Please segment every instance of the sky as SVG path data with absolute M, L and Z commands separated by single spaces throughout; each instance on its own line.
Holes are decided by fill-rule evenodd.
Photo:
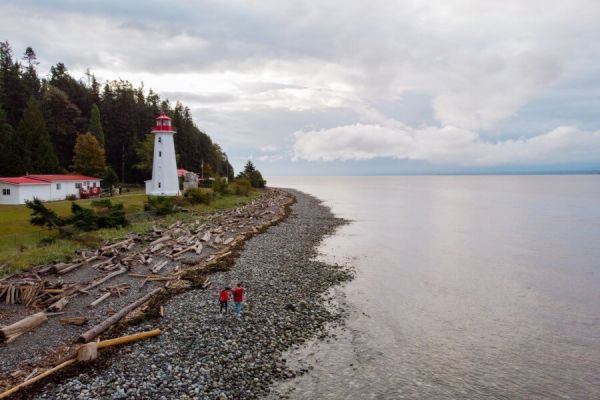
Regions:
M 600 171 L 600 2 L 596 0 L 533 0 L 289 1 L 270 0 L 186 1 L 157 1 L 3 0 L 0 4 L 0 40 L 8 40 L 18 55 L 31 45 L 39 56 L 41 74 L 48 73 L 51 65 L 62 61 L 73 75 L 81 78 L 88 67 L 101 81 L 123 78 L 157 92 L 164 98 L 190 106 L 195 123 L 223 147 L 237 171 L 250 158 L 265 175 L 347 175 L 585 171 Z

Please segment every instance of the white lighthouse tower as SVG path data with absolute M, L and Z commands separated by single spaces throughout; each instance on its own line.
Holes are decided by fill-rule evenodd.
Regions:
M 152 179 L 146 182 L 146 194 L 158 196 L 175 196 L 179 194 L 179 185 L 174 144 L 174 138 L 175 130 L 171 125 L 171 118 L 162 113 L 156 119 L 156 124 L 152 132 L 155 136 L 154 141 L 154 147 Z

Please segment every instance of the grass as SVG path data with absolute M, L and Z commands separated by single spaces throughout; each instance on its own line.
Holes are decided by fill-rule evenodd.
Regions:
M 140 192 L 120 195 L 112 198 L 113 203 L 123 203 L 127 213 L 131 220 L 130 227 L 115 229 L 104 229 L 93 232 L 83 233 L 70 239 L 58 239 L 53 231 L 43 230 L 29 223 L 30 210 L 23 205 L 0 206 L 0 276 L 36 265 L 44 264 L 55 261 L 64 261 L 69 259 L 79 250 L 98 247 L 105 241 L 123 237 L 130 233 L 135 232 L 141 233 L 150 230 L 154 225 L 161 224 L 167 225 L 179 220 L 197 218 L 203 213 L 212 211 L 237 207 L 248 203 L 261 193 L 255 191 L 249 196 L 241 196 L 231 195 L 218 197 L 209 205 L 202 204 L 188 207 L 194 212 L 185 212 L 174 214 L 158 219 L 156 217 L 146 218 L 140 213 L 140 218 L 136 218 L 136 214 L 143 212 L 143 205 L 147 195 Z M 70 211 L 70 201 L 45 203 L 48 207 L 54 210 L 60 215 L 68 215 Z M 91 200 L 77 200 L 78 204 L 89 207 Z M 46 245 L 40 244 L 45 239 L 50 243 Z

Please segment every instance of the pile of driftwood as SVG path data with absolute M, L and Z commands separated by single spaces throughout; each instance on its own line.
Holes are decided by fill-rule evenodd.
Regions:
M 216 212 L 206 218 L 189 222 L 178 221 L 166 227 L 155 226 L 151 231 L 139 234 L 133 233 L 124 238 L 105 245 L 94 251 L 83 251 L 77 259 L 69 263 L 61 262 L 39 268 L 34 272 L 17 274 L 0 280 L 0 300 L 7 304 L 18 304 L 49 313 L 62 313 L 74 297 L 84 294 L 89 296 L 92 289 L 99 289 L 100 294 L 87 305 L 92 309 L 112 297 L 120 297 L 128 293 L 132 285 L 128 283 L 106 286 L 111 280 L 123 275 L 141 281 L 137 288 L 140 292 L 149 282 L 166 282 L 167 286 L 173 281 L 179 280 L 183 271 L 181 264 L 196 264 L 202 260 L 209 261 L 228 255 L 228 247 L 234 246 L 245 237 L 245 232 L 258 232 L 257 228 L 272 220 L 276 209 L 282 212 L 280 194 L 270 194 L 267 198 L 257 199 L 242 207 L 232 210 Z M 104 321 L 83 334 L 80 339 L 86 342 L 105 330 L 159 289 L 155 289 L 116 312 Z M 7 330 L 0 337 L 4 341 L 13 340 L 22 334 L 21 329 L 32 329 L 40 325 L 38 319 L 28 320 L 34 316 L 45 313 L 39 312 L 16 323 L 18 329 L 12 332 L 10 326 L 2 328 Z M 63 277 L 86 268 L 94 272 L 95 277 L 92 281 L 63 282 Z M 81 325 L 87 323 L 87 317 L 64 317 L 61 322 Z
M 33 384 L 58 371 L 78 362 L 89 362 L 96 359 L 99 350 L 144 339 L 158 336 L 162 332 L 158 329 L 150 331 L 142 332 L 113 339 L 90 343 L 88 343 L 79 347 L 76 354 L 58 365 L 45 371 L 38 373 L 37 368 L 20 384 L 10 389 L 0 393 L 0 399 L 4 399 L 22 389 Z

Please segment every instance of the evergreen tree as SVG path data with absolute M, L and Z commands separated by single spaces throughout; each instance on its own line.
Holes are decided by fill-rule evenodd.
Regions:
M 22 76 L 23 84 L 25 88 L 28 97 L 33 95 L 38 99 L 41 91 L 41 84 L 39 79 L 35 68 L 39 63 L 36 56 L 35 52 L 31 47 L 27 47 L 23 59 L 26 61 L 27 65 L 24 72 Z
M 256 169 L 250 159 L 246 164 L 243 172 L 240 173 L 238 177 L 248 179 L 253 187 L 258 188 L 264 188 L 266 185 L 266 180 L 264 180 L 260 171 Z
M 78 135 L 74 150 L 74 170 L 85 175 L 96 176 L 100 176 L 104 174 L 106 165 L 105 164 L 105 154 L 104 150 L 94 135 L 90 133 Z
M 91 111 L 90 122 L 88 131 L 94 135 L 104 149 L 104 134 L 101 121 L 100 115 L 100 111 L 97 105 L 93 104 Z
M 13 55 L 12 50 L 8 42 L 0 42 L 0 104 L 3 104 L 8 123 L 15 127 L 20 120 L 27 101 L 26 91 L 21 79 L 21 65 L 17 62 L 13 62 Z
M 21 145 L 21 158 L 20 173 L 39 173 L 46 174 L 60 172 L 58 160 L 54 152 L 39 105 L 35 97 L 31 96 L 23 113 L 23 116 L 19 124 L 17 134 L 18 138 L 17 142 Z
M 81 115 L 81 112 L 77 106 L 71 102 L 67 94 L 59 88 L 49 84 L 44 84 L 43 92 L 41 105 L 43 109 L 48 131 L 50 136 L 60 163 L 63 168 L 67 168 L 71 163 L 73 159 L 73 151 L 78 132 L 77 122 Z
M 247 177 L 249 176 L 256 170 L 251 160 L 248 160 L 244 168 L 243 174 L 247 176 Z
M 102 186 L 108 189 L 111 196 L 113 195 L 113 188 L 118 182 L 118 177 L 116 173 L 113 168 L 109 165 L 110 166 L 107 166 L 102 177 Z
M 17 140 L 15 132 L 13 128 L 6 120 L 6 116 L 2 107 L 0 105 L 0 176 L 14 176 L 19 174 L 19 171 L 17 167 L 18 163 L 18 155 Z

